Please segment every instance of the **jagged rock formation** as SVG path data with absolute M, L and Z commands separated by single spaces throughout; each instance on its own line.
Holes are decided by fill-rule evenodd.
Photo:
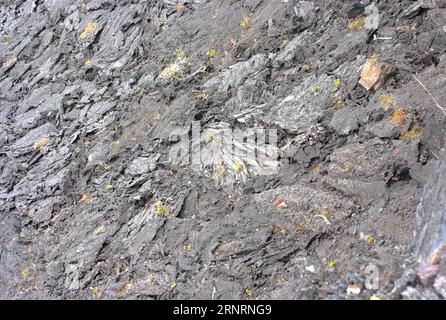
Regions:
M 0 5 L 0 298 L 119 298 L 272 299 L 395 298 L 445 298 L 444 261 L 440 248 L 445 239 L 444 225 L 446 117 L 442 109 L 446 104 L 446 8 L 443 1 L 301 1 L 111 0 L 5 1 Z M 263 151 L 278 154 L 278 168 L 249 156 L 250 143 L 241 141 L 238 147 L 247 153 L 235 158 L 226 146 L 225 136 L 216 137 L 223 128 L 247 132 L 254 127 L 277 131 L 277 145 L 268 139 Z M 198 122 L 205 133 L 204 139 L 186 144 L 194 152 L 200 147 L 209 157 L 198 163 L 173 163 L 172 154 L 185 138 L 191 137 Z M 359 82 L 364 65 L 371 58 L 391 66 L 380 90 L 366 90 Z M 372 265 L 379 269 L 379 285 L 370 289 L 364 267 Z M 354 284 L 361 292 L 347 289 Z

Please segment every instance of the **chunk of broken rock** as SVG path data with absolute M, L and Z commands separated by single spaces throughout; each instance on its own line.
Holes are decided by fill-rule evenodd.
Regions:
M 127 169 L 126 169 L 125 173 L 134 176 L 142 175 L 144 174 L 152 171 L 156 168 L 156 164 L 160 156 L 159 154 L 155 154 L 148 157 L 141 157 L 134 159 Z
M 367 90 L 378 90 L 383 87 L 385 83 L 392 75 L 393 71 L 393 67 L 390 64 L 380 63 L 377 59 L 369 58 L 364 66 L 360 79 L 359 83 Z

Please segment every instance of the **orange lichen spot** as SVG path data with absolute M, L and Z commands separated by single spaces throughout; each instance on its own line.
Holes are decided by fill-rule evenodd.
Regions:
M 5 44 L 11 44 L 13 40 L 13 37 L 10 35 L 6 35 L 3 40 Z
M 352 169 L 349 165 L 345 165 L 343 169 L 343 173 L 348 173 L 346 174 L 351 173 Z
M 316 164 L 313 169 L 314 172 L 318 174 L 322 171 L 322 167 L 321 164 Z
M 50 142 L 49 138 L 43 138 L 36 142 L 35 142 L 33 146 L 35 150 L 42 152 Z
M 92 202 L 94 198 L 93 197 L 90 193 L 84 193 L 81 197 L 79 201 L 81 203 L 90 203 Z
M 280 198 L 281 199 L 276 200 L 274 203 L 275 206 L 280 209 L 283 209 L 287 207 L 286 203 L 284 199 Z
M 405 109 L 404 108 L 400 108 L 396 110 L 392 116 L 391 121 L 394 125 L 399 125 L 404 124 L 407 120 L 407 114 Z

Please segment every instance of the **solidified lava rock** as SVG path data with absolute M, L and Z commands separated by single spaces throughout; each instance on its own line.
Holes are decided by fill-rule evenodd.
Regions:
M 99 299 L 294 299 L 445 298 L 445 178 L 446 94 L 446 16 L 443 1 L 358 1 L 350 4 L 338 1 L 196 0 L 78 0 L 56 1 L 15 0 L 0 3 L 0 298 Z M 382 78 L 376 74 L 365 90 L 360 77 L 368 60 L 387 67 Z M 370 270 L 379 272 L 379 282 L 371 285 Z

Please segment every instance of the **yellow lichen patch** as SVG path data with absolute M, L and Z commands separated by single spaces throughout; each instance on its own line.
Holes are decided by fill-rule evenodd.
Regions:
M 179 48 L 176 52 L 177 57 L 181 59 L 186 59 L 187 57 L 184 51 L 180 49 Z
M 370 59 L 374 60 L 378 60 L 378 54 L 375 52 L 374 51 L 371 55 Z
M 336 263 L 334 261 L 330 261 L 328 264 L 329 267 L 331 268 L 335 267 Z
M 365 241 L 368 245 L 373 245 L 375 242 L 376 241 L 373 235 L 369 235 L 362 233 L 360 235 L 361 240 Z
M 407 120 L 407 114 L 404 108 L 398 108 L 393 114 L 391 120 L 391 122 L 395 125 L 399 125 L 404 124 Z
M 96 235 L 102 234 L 106 232 L 106 227 L 103 225 L 99 226 L 97 229 L 96 227 L 95 234 Z
M 248 288 L 245 290 L 245 295 L 249 298 L 253 298 L 254 296 L 254 291 L 252 289 Z
M 91 60 L 86 60 L 84 63 L 84 65 L 88 67 L 92 65 L 93 63 L 93 61 Z
M 207 144 L 208 144 L 212 142 L 214 138 L 215 137 L 211 134 L 213 133 L 208 133 L 206 136 L 205 140 L 203 141 Z
M 152 273 L 149 273 L 146 278 L 147 283 L 152 284 L 154 283 L 154 277 Z
M 311 87 L 311 91 L 314 93 L 318 93 L 319 90 L 317 85 L 312 85 Z
M 100 167 L 107 171 L 111 169 L 112 167 L 111 165 L 104 162 L 102 162 L 98 165 L 100 165 Z
M 332 224 L 331 223 L 329 219 L 330 218 L 330 214 L 328 210 L 322 210 L 320 214 L 316 215 L 316 217 L 322 218 L 324 222 L 328 225 Z
M 381 96 L 380 94 L 380 99 L 382 106 L 385 111 L 387 111 L 391 108 L 396 108 L 396 104 L 394 98 L 390 96 L 385 95 L 387 94 L 382 94 Z
M 212 58 L 216 57 L 217 53 L 216 49 L 213 49 L 209 50 L 206 54 L 208 58 Z
M 43 138 L 36 142 L 35 142 L 33 146 L 35 150 L 37 150 L 41 152 L 45 149 L 46 146 L 50 143 L 50 139 L 48 138 Z
M 105 189 L 109 190 L 113 190 L 113 185 L 111 184 L 106 184 L 105 187 Z
M 207 95 L 204 93 L 198 93 L 196 96 L 197 99 L 202 100 L 202 101 L 207 99 Z
M 247 17 L 245 17 L 240 23 L 241 28 L 245 31 L 247 31 L 250 27 L 251 26 L 250 19 Z
M 162 203 L 161 201 L 156 201 L 154 205 L 154 211 L 158 216 L 165 217 L 167 216 L 169 212 L 169 208 Z
M 29 267 L 26 267 L 21 270 L 21 274 L 24 280 L 27 281 L 33 281 L 35 278 L 34 274 L 32 272 Z
M 234 165 L 234 170 L 236 173 L 240 173 L 244 170 L 244 166 L 243 163 L 238 163 Z
M 372 245 L 375 243 L 375 238 L 372 236 L 370 235 L 366 237 L 366 240 L 367 244 Z
M 283 236 L 284 235 L 286 235 L 286 228 L 282 227 L 279 229 L 279 234 Z
M 164 69 L 160 75 L 162 78 L 167 79 L 172 79 L 178 77 L 178 76 L 180 73 L 182 66 L 181 68 L 181 63 L 177 62 L 172 64 L 171 65 Z
M 324 218 L 328 219 L 330 218 L 330 214 L 328 210 L 322 210 L 321 212 L 321 216 L 326 217 Z
M 103 295 L 102 291 L 97 287 L 91 287 L 90 290 L 93 296 L 98 299 L 101 299 Z
M 171 289 L 175 289 L 177 286 L 176 282 L 173 282 L 171 285 Z
M 337 89 L 339 89 L 341 85 L 341 80 L 340 79 L 336 79 L 335 81 L 335 85 Z
M 81 197 L 79 201 L 81 203 L 91 203 L 93 200 L 93 196 L 89 193 L 84 193 Z
M 366 19 L 365 17 L 361 16 L 359 16 L 359 17 L 353 20 L 349 21 L 348 25 L 348 29 L 351 31 L 356 31 L 360 29 L 365 25 Z
M 400 140 L 407 142 L 411 142 L 416 140 L 420 138 L 422 134 L 422 132 L 418 124 L 414 124 L 410 129 L 410 130 L 405 133 L 401 135 Z
M 97 21 L 89 21 L 86 25 L 83 32 L 80 35 L 80 40 L 84 40 L 89 37 L 93 35 L 99 25 L 99 22 Z
M 288 279 L 284 276 L 283 275 L 279 275 L 277 279 L 277 283 L 280 285 L 282 285 L 288 283 Z

